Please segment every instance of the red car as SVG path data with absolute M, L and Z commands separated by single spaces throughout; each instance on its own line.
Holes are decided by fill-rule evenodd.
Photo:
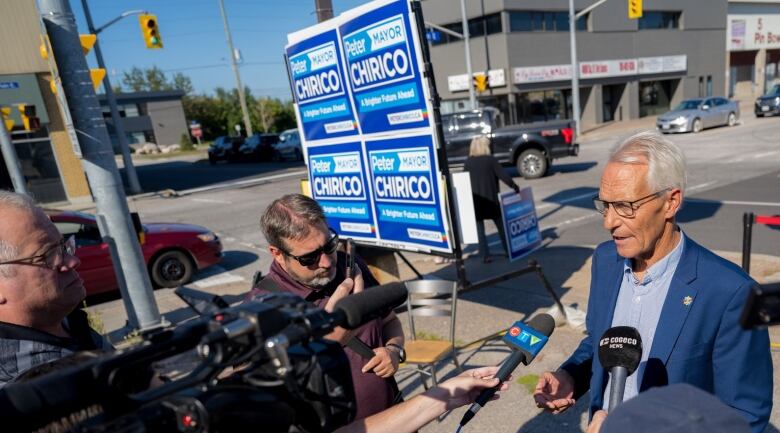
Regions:
M 158 287 L 176 287 L 189 282 L 195 271 L 218 263 L 222 257 L 222 245 L 217 235 L 204 227 L 195 225 L 172 223 L 147 223 L 142 225 L 145 235 L 142 251 L 152 283 Z M 108 246 L 103 241 L 94 215 L 79 212 L 47 210 L 48 215 L 63 236 L 75 235 L 77 247 L 76 254 L 82 264 L 76 269 L 83 280 L 88 295 L 117 290 L 118 286 Z

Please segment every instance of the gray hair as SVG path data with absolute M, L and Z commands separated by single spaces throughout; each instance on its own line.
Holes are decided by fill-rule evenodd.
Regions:
M 286 250 L 284 239 L 298 240 L 307 237 L 313 228 L 321 224 L 327 225 L 324 211 L 316 201 L 302 194 L 290 194 L 277 199 L 268 206 L 261 218 L 261 227 L 267 241 L 270 245 Z
M 490 139 L 483 135 L 475 137 L 472 141 L 470 145 L 469 156 L 491 155 L 490 144 Z
M 28 196 L 14 192 L 0 189 L 0 211 L 5 209 L 10 208 L 26 211 L 31 214 L 35 212 L 38 207 L 34 201 Z M 6 240 L 0 238 L 0 262 L 12 260 L 18 256 L 18 247 Z M 0 265 L 0 277 L 9 277 L 13 276 L 12 269 L 4 265 Z
M 642 131 L 622 140 L 610 153 L 609 162 L 628 164 L 648 164 L 648 175 L 647 179 L 648 185 L 653 191 L 659 191 L 665 188 L 678 188 L 684 192 L 686 185 L 686 165 L 685 158 L 680 148 L 656 131 Z

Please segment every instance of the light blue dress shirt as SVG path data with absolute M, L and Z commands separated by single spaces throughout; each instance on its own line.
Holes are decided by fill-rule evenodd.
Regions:
M 641 363 L 635 372 L 627 378 L 624 392 L 623 401 L 635 397 L 639 392 L 639 387 L 651 350 L 656 329 L 661 313 L 672 279 L 682 255 L 684 240 L 684 234 L 680 232 L 681 236 L 677 245 L 669 254 L 646 270 L 643 280 L 639 281 L 633 273 L 630 259 L 624 259 L 624 272 L 612 321 L 612 326 L 630 326 L 635 328 L 639 331 L 642 341 L 642 352 Z M 604 410 L 608 409 L 611 382 L 611 378 L 604 394 Z

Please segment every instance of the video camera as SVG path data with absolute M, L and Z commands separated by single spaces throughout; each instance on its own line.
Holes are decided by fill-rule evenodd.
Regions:
M 780 323 L 780 283 L 773 283 L 771 284 L 757 285 L 751 289 L 750 293 L 743 309 L 740 322 L 743 328 L 748 329 L 766 327 Z
M 10 384 L 0 391 L 0 410 L 4 431 L 32 431 L 57 424 L 63 431 L 136 433 L 145 432 L 284 432 L 292 431 L 327 432 L 353 421 L 355 405 L 349 364 L 340 344 L 321 339 L 338 326 L 352 330 L 374 318 L 383 316 L 406 300 L 406 287 L 401 283 L 391 283 L 349 296 L 337 303 L 333 313 L 326 312 L 289 293 L 272 293 L 234 307 L 220 309 L 181 325 L 152 333 L 134 347 L 105 355 L 23 382 Z M 193 350 L 198 354 L 197 367 L 179 378 L 155 387 L 145 387 L 152 364 Z

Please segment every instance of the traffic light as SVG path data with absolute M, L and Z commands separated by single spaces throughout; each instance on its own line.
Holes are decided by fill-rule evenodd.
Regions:
M 17 104 L 24 129 L 24 130 L 28 131 L 32 130 L 36 130 L 40 128 L 40 121 L 36 114 L 36 106 L 32 104 Z
M 147 48 L 152 49 L 159 49 L 163 48 L 162 42 L 157 24 L 157 19 L 155 15 L 147 14 L 141 14 L 139 17 L 139 21 L 144 39 Z
M 473 80 L 475 89 L 479 92 L 484 92 L 488 89 L 489 85 L 489 78 L 487 74 L 480 73 L 473 76 Z
M 0 107 L 0 116 L 7 130 L 10 131 L 13 129 L 15 123 L 14 120 L 10 118 L 11 111 L 11 107 Z
M 637 19 L 642 17 L 643 13 L 642 0 L 628 0 L 628 19 Z

